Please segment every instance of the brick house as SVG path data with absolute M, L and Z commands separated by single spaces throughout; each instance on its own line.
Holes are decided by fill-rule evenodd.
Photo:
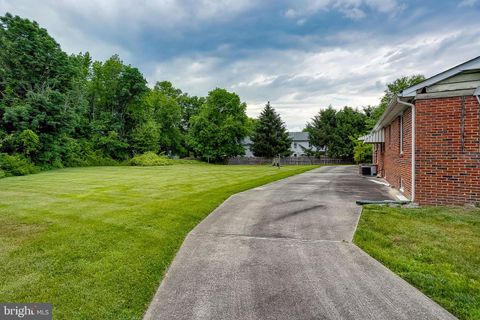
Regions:
M 416 85 L 406 89 L 392 99 L 386 110 L 370 133 L 360 139 L 374 145 L 374 162 L 377 166 L 377 172 L 412 201 L 421 204 L 441 205 L 448 204 L 460 205 L 468 203 L 476 204 L 480 203 L 480 56 L 436 75 Z

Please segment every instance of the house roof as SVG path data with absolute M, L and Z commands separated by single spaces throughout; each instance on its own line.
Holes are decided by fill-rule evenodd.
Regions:
M 465 71 L 472 70 L 480 69 L 480 56 L 472 59 L 440 73 L 433 76 L 415 85 L 405 89 L 398 95 L 401 97 L 415 97 L 417 90 L 422 88 L 439 82 L 460 73 Z
M 292 142 L 303 141 L 308 141 L 309 137 L 309 136 L 308 132 L 288 132 L 289 137 L 294 141 Z M 252 143 L 250 137 L 247 137 L 242 140 L 242 145 L 251 145 Z
M 309 137 L 309 136 L 308 132 L 288 132 L 290 138 L 294 141 L 308 141 Z
M 430 86 L 461 73 L 467 71 L 480 69 L 480 56 L 475 58 L 433 76 L 415 85 L 405 89 L 398 94 L 393 96 L 386 109 L 370 133 L 358 139 L 365 142 L 363 143 L 375 143 L 384 142 L 383 127 L 389 123 L 401 112 L 408 107 L 398 102 L 400 100 L 407 102 L 414 100 L 417 96 L 417 92 L 421 89 Z M 480 87 L 475 90 L 474 95 L 480 95 Z

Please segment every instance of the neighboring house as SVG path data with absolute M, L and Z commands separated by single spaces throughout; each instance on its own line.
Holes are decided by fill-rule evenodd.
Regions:
M 374 145 L 374 163 L 378 165 L 377 172 L 412 201 L 422 204 L 480 204 L 480 56 L 436 75 L 416 85 L 406 89 L 394 97 L 370 134 L 360 139 Z
M 309 139 L 309 135 L 308 132 L 288 132 L 289 136 L 292 140 L 292 143 L 290 148 L 292 153 L 291 156 L 295 157 L 300 156 L 305 156 L 305 150 L 310 149 Z
M 309 136 L 308 132 L 289 132 L 289 137 L 293 140 L 290 148 L 292 153 L 291 155 L 292 157 L 305 156 L 306 154 L 305 150 L 310 148 L 309 140 Z M 250 147 L 251 147 L 252 143 L 251 139 L 248 136 L 242 143 L 245 149 L 245 157 L 254 157 Z M 319 151 L 325 151 L 325 148 L 318 150 Z
M 252 141 L 251 141 L 250 137 L 246 137 L 242 142 L 243 147 L 244 145 L 245 153 L 244 157 L 254 157 L 253 152 L 251 150 Z

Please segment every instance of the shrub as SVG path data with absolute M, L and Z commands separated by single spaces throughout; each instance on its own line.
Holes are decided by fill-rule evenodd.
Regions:
M 85 139 L 74 139 L 69 137 L 65 137 L 63 141 L 63 148 L 64 152 L 62 155 L 63 160 L 62 162 L 64 166 L 71 167 L 105 166 L 112 166 L 119 165 L 119 162 L 107 156 L 105 156 L 101 150 L 95 150 L 95 146 L 92 142 Z
M 171 165 L 175 162 L 174 161 L 164 156 L 160 156 L 153 152 L 147 152 L 141 155 L 138 155 L 129 160 L 129 164 L 133 166 L 160 166 Z
M 6 175 L 5 170 L 4 172 L 1 168 L 0 171 L 0 179 L 5 177 Z
M 31 130 L 27 129 L 28 130 L 23 130 L 17 137 L 17 143 L 18 147 L 23 154 L 27 156 L 33 153 L 37 152 L 40 146 L 40 141 L 39 137 L 36 133 Z
M 355 143 L 354 150 L 354 159 L 355 163 L 359 164 L 360 163 L 371 163 L 372 161 L 372 153 L 373 149 L 372 145 L 368 144 L 365 144 L 361 141 L 357 140 L 353 142 Z
M 78 166 L 116 166 L 120 164 L 119 162 L 111 158 L 105 156 L 99 151 L 94 151 L 86 154 L 86 155 L 82 161 L 82 163 L 77 165 Z
M 3 153 L 0 156 L 0 169 L 5 172 L 6 177 L 12 175 L 18 176 L 25 175 L 38 172 L 40 170 L 36 166 L 23 156 L 18 154 L 14 155 L 11 155 Z

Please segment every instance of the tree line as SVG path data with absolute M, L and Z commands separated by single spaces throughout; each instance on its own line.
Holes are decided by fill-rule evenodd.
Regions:
M 212 162 L 219 162 L 244 153 L 242 142 L 247 136 L 251 136 L 254 154 L 270 157 L 278 155 L 288 156 L 291 142 L 282 119 L 268 103 L 258 120 L 246 116 L 246 106 L 235 93 L 219 88 L 210 91 L 206 97 L 192 96 L 175 87 L 168 81 L 157 82 L 151 89 L 138 68 L 125 64 L 117 54 L 105 61 L 94 61 L 88 52 L 68 55 L 48 33 L 35 22 L 8 13 L 0 19 L 0 176 L 7 174 L 25 174 L 45 169 L 69 166 L 110 165 L 127 161 L 136 155 L 148 152 L 181 157 L 193 157 Z M 380 107 L 369 107 L 360 111 L 347 107 L 338 111 L 330 107 L 323 110 L 309 122 L 305 130 L 309 132 L 312 147 L 325 145 L 330 157 L 353 158 L 354 143 L 351 138 L 367 131 L 384 106 L 380 103 Z M 394 93 L 397 88 L 389 87 L 384 98 Z M 405 77 L 401 85 L 417 79 Z
M 70 166 L 105 165 L 121 163 L 138 154 L 152 152 L 183 157 L 191 156 L 216 161 L 243 153 L 243 149 L 240 143 L 250 131 L 252 122 L 246 115 L 246 106 L 235 93 L 219 88 L 212 90 L 207 97 L 192 96 L 175 87 L 168 81 L 158 82 L 150 89 L 143 75 L 137 68 L 126 64 L 116 54 L 105 61 L 93 61 L 88 52 L 72 55 L 66 54 L 51 36 L 35 22 L 6 13 L 0 20 L 0 169 L 9 174 L 23 174 L 42 169 Z

